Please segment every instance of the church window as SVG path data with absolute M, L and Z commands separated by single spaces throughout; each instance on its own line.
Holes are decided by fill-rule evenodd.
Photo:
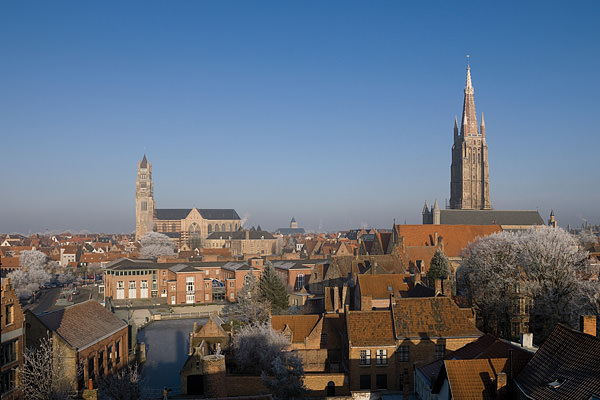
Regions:
M 222 230 L 223 232 L 226 231 L 225 228 L 225 224 L 222 224 Z
M 165 232 L 167 231 L 167 226 L 168 225 L 164 224 L 162 226 L 162 231 Z
M 216 231 L 214 232 L 219 232 L 219 224 L 215 224 L 214 230 Z
M 208 224 L 208 232 L 209 234 L 212 233 L 212 225 L 210 224 Z
M 233 225 L 229 224 L 229 231 L 232 231 L 232 226 Z
M 142 201 L 141 204 L 141 211 L 147 211 L 147 203 L 146 201 Z
M 146 188 L 146 182 L 141 182 L 140 184 L 140 188 Z

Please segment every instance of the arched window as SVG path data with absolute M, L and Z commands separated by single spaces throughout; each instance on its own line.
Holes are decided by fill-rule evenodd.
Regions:
M 231 233 L 232 229 L 232 224 L 229 224 L 229 230 Z
M 176 232 L 176 225 L 174 222 L 171 226 L 172 232 Z
M 163 224 L 162 226 L 162 230 L 163 232 L 167 232 L 167 224 Z
M 215 232 L 219 232 L 219 224 L 215 224 L 214 228 Z
M 222 231 L 225 232 L 226 231 L 225 228 L 225 224 L 222 224 Z
M 208 232 L 209 234 L 212 233 L 212 225 L 210 224 L 208 224 Z

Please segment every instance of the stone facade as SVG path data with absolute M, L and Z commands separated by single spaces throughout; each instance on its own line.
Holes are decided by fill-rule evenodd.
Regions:
M 138 163 L 136 185 L 136 240 L 140 240 L 147 232 L 153 230 L 153 218 L 155 205 L 153 195 L 152 167 L 151 163 L 147 160 L 145 154 L 142 161 Z
M 474 89 L 471 83 L 470 67 L 467 67 L 467 75 L 466 86 L 464 90 L 464 101 L 460 132 L 458 126 L 458 122 L 455 118 L 454 131 L 454 143 L 452 147 L 451 189 L 450 209 L 491 209 L 491 204 L 489 192 L 489 177 L 488 150 L 485 138 L 485 127 L 483 113 L 480 130 L 478 130 L 474 99 Z

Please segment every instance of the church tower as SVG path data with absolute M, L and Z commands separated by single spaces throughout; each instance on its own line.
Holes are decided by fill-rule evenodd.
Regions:
M 460 133 L 457 120 L 455 117 L 454 130 L 454 143 L 452 147 L 451 182 L 451 188 L 450 209 L 469 209 L 478 210 L 491 209 L 491 204 L 489 192 L 489 179 L 488 150 L 485 138 L 485 125 L 482 113 L 481 125 L 478 129 L 474 100 L 474 89 L 471 82 L 470 66 L 467 66 L 467 72 L 463 109 L 461 120 Z
M 151 164 L 144 155 L 142 161 L 138 163 L 136 185 L 136 240 L 138 240 L 146 234 L 146 232 L 153 230 L 153 219 L 155 206 L 154 203 L 153 193 L 152 170 Z

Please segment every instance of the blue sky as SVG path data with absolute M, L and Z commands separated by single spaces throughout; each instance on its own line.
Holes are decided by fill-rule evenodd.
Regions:
M 245 1 L 52 1 L 4 1 L 0 6 L 0 123 L 3 182 L 0 192 L 0 232 L 39 232 L 65 229 L 110 232 L 134 231 L 134 193 L 137 161 L 146 153 L 153 166 L 156 202 L 159 208 L 234 208 L 252 224 L 271 229 L 286 226 L 294 215 L 300 225 L 312 230 L 335 230 L 362 226 L 391 227 L 393 221 L 420 224 L 423 201 L 448 200 L 453 120 L 461 112 L 465 73 L 465 54 L 470 54 L 477 112 L 485 114 L 493 207 L 499 209 L 538 209 L 545 219 L 553 208 L 561 226 L 600 222 L 598 171 L 600 88 L 600 2 L 551 2 Z

